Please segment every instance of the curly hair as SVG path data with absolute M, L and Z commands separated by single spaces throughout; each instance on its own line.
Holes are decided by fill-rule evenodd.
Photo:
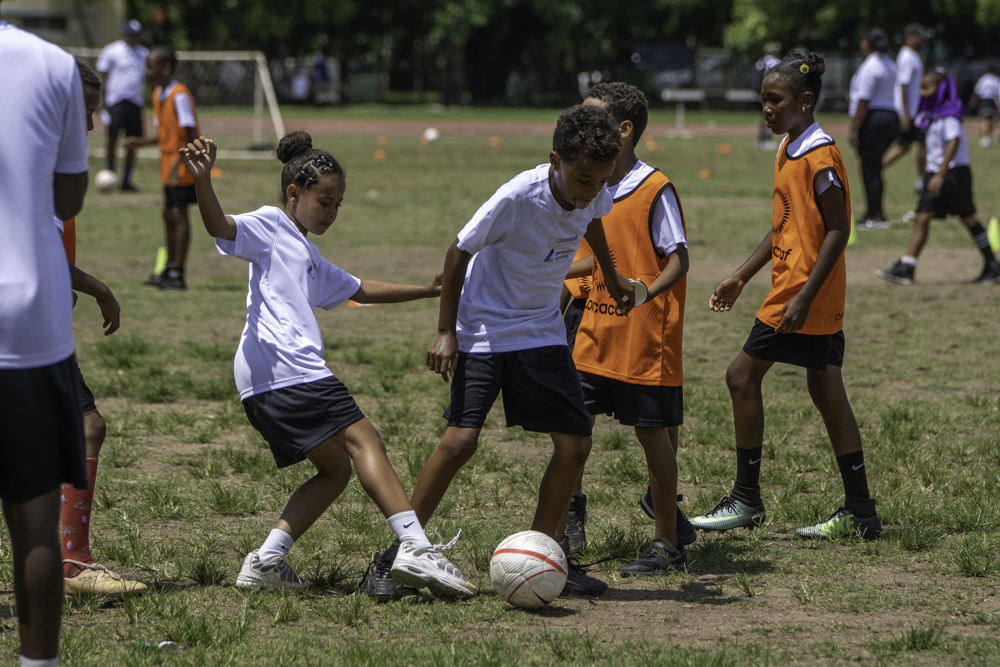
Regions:
M 619 128 L 610 112 L 600 107 L 577 105 L 560 114 L 553 137 L 553 149 L 565 161 L 572 162 L 581 155 L 596 162 L 606 162 L 615 160 L 623 147 Z
M 648 125 L 648 103 L 644 93 L 634 86 L 623 82 L 598 83 L 588 91 L 586 97 L 596 99 L 603 103 L 614 119 L 619 124 L 627 120 L 633 123 L 632 146 L 637 146 L 639 140 Z
M 342 181 L 346 181 L 346 173 L 338 161 L 329 153 L 321 149 L 313 148 L 311 136 L 307 132 L 300 130 L 285 135 L 279 142 L 276 152 L 277 158 L 285 165 L 282 171 L 280 200 L 282 204 L 287 204 L 287 187 L 293 183 L 303 190 L 307 190 L 317 183 L 323 175 L 333 175 L 339 177 Z
M 167 63 L 171 65 L 172 71 L 176 71 L 178 62 L 176 51 L 171 45 L 157 45 L 150 48 L 149 55 L 154 61 Z
M 769 71 L 767 77 L 778 77 L 789 86 L 794 96 L 798 97 L 807 92 L 812 92 L 818 102 L 822 87 L 822 76 L 825 72 L 825 62 L 822 56 L 816 53 L 810 53 L 807 57 L 797 51 L 792 51 L 785 56 L 783 60 Z
M 78 59 L 77 62 L 78 71 L 84 87 L 100 91 L 102 87 L 102 84 L 100 79 L 93 69 Z

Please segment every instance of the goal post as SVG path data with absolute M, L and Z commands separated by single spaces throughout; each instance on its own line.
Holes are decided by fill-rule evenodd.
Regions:
M 228 108 L 237 110 L 244 109 L 252 113 L 252 121 L 249 128 L 251 149 L 271 148 L 270 136 L 274 136 L 275 143 L 285 134 L 284 125 L 265 56 L 261 51 L 177 51 L 178 65 L 175 77 L 189 88 L 199 108 L 210 109 Z M 95 68 L 101 49 L 91 48 L 66 48 L 68 52 Z

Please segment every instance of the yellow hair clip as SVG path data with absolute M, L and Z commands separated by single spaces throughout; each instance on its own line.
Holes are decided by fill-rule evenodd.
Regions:
M 803 63 L 799 68 L 800 72 L 804 74 L 808 74 L 810 70 L 809 66 L 807 64 Z

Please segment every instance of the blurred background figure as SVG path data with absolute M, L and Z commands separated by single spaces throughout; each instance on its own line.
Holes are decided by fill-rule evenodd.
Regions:
M 989 58 L 986 73 L 978 79 L 968 106 L 980 116 L 980 146 L 984 148 L 991 146 L 997 116 L 1000 116 L 997 100 L 1000 95 L 1000 61 L 996 58 Z
M 124 130 L 126 137 L 143 137 L 142 112 L 146 61 L 149 51 L 140 44 L 141 25 L 139 21 L 132 19 L 125 21 L 122 30 L 122 38 L 104 47 L 97 61 L 96 69 L 102 81 L 104 94 L 103 104 L 108 114 L 108 132 L 106 168 L 116 172 L 116 147 L 119 134 Z M 121 190 L 126 192 L 138 190 L 132 185 L 131 178 L 135 157 L 135 149 L 130 147 L 126 149 L 125 167 L 121 181 Z

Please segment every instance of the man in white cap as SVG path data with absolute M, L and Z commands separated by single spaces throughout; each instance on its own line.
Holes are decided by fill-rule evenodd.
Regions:
M 127 137 L 143 137 L 142 113 L 146 61 L 149 51 L 140 44 L 141 23 L 134 19 L 125 21 L 122 29 L 123 37 L 103 48 L 96 64 L 96 69 L 102 80 L 104 95 L 103 103 L 110 117 L 107 146 L 106 169 L 116 171 L 116 147 L 119 134 L 123 129 Z M 135 158 L 135 148 L 127 148 L 124 173 L 121 182 L 121 189 L 126 192 L 137 190 L 130 181 Z

